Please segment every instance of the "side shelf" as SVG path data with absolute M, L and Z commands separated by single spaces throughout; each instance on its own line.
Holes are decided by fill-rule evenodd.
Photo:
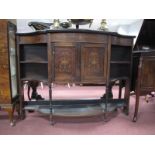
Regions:
M 118 79 L 116 78 L 121 79 L 121 78 L 124 79 L 129 79 L 131 74 L 131 60 L 132 54 L 131 50 L 132 52 L 131 46 L 114 45 L 112 45 L 111 47 L 111 51 L 110 68 L 110 79 Z
M 39 43 L 41 44 L 24 44 L 20 45 L 19 60 L 20 58 L 20 76 L 21 80 L 36 80 L 41 81 L 39 80 L 48 81 L 48 63 L 47 44 L 43 43 Z

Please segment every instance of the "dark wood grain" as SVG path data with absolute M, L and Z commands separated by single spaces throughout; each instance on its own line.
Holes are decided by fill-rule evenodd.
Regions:
M 132 46 L 133 42 L 130 38 L 126 38 L 120 37 L 112 36 L 112 44 L 115 45 L 119 45 L 128 46 Z
M 154 91 L 155 91 L 155 52 L 149 52 L 147 53 L 141 53 L 140 56 L 139 60 L 138 73 L 136 77 L 137 86 L 136 84 L 135 88 L 136 96 L 135 111 L 133 119 L 133 121 L 137 121 L 138 112 L 139 106 L 139 99 L 140 95 L 145 95 L 149 94 Z
M 126 80 L 125 91 L 126 91 L 124 99 L 126 103 L 123 105 L 127 114 L 129 110 L 129 90 L 130 80 L 131 62 L 131 58 L 133 38 L 132 36 L 125 36 L 114 33 L 97 31 L 75 30 L 52 30 L 48 31 L 42 32 L 37 32 L 21 34 L 17 34 L 18 38 L 18 46 L 19 58 L 19 62 L 20 74 L 20 78 L 21 82 L 20 84 L 21 90 L 22 88 L 22 83 L 26 80 L 37 80 L 41 81 L 48 80 L 49 89 L 50 97 L 52 92 L 51 87 L 51 83 L 61 83 L 94 84 L 106 84 L 106 91 L 107 93 L 111 91 L 109 86 L 112 78 L 120 80 Z M 47 57 L 47 65 L 44 64 L 45 59 L 41 59 L 39 64 L 38 55 L 42 56 L 39 58 L 45 58 L 45 54 Z M 21 100 L 22 104 L 21 109 L 23 108 L 23 90 L 21 91 Z M 108 94 L 106 97 L 106 103 L 108 103 Z M 35 48 L 38 52 L 37 56 L 37 52 L 33 52 Z M 51 100 L 52 96 L 48 99 Z M 28 45 L 28 48 L 24 48 Z M 30 64 L 31 60 L 33 63 Z M 34 63 L 37 62 L 37 65 Z M 37 50 L 37 46 L 39 47 Z M 26 55 L 30 55 L 27 57 Z
M 41 35 L 36 35 L 32 36 L 34 35 L 30 36 L 21 36 L 19 39 L 19 43 L 22 44 L 31 44 L 42 43 L 46 43 L 47 41 L 47 36 L 43 34 L 39 34 Z

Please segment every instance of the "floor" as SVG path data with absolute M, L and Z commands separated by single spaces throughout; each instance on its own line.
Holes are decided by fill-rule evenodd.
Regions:
M 108 115 L 108 122 L 103 121 L 102 117 L 100 116 L 92 118 L 82 118 L 82 121 L 78 119 L 62 118 L 55 118 L 56 122 L 55 126 L 51 126 L 49 122 L 49 117 L 37 112 L 32 113 L 26 112 L 26 119 L 22 120 L 18 120 L 16 116 L 16 126 L 13 127 L 9 126 L 8 115 L 4 112 L 0 110 L 0 134 L 3 135 L 155 135 L 155 98 L 149 98 L 149 102 L 147 104 L 143 95 L 140 99 L 140 104 L 138 121 L 135 123 L 132 122 L 133 115 L 135 102 L 135 97 L 133 94 L 130 98 L 130 112 L 127 117 L 120 109 Z M 104 86 L 76 86 L 69 88 L 66 86 L 53 86 L 53 98 L 99 98 L 104 92 Z M 38 93 L 42 93 L 45 99 L 48 95 L 46 86 L 44 89 L 40 88 Z M 118 96 L 118 88 L 114 86 L 113 92 L 114 98 Z M 26 94 L 25 92 L 25 98 L 27 99 Z

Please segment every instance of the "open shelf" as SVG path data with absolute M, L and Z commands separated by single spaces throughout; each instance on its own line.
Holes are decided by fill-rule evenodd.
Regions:
M 48 63 L 47 48 L 47 44 L 45 43 L 42 43 L 38 44 L 28 44 L 20 45 L 20 76 L 21 80 L 30 80 L 47 81 L 48 79 Z
M 36 62 L 46 61 L 48 60 L 47 53 L 47 44 L 43 43 L 39 44 L 30 44 L 20 45 L 20 61 L 38 61 Z
M 130 69 L 130 64 L 111 64 L 110 67 L 111 68 L 110 71 L 110 78 L 116 78 L 125 77 L 129 77 L 130 75 L 130 71 L 129 73 Z
M 131 58 L 131 47 L 125 46 L 112 45 L 111 50 L 111 61 L 126 61 L 130 62 Z
M 111 50 L 110 67 L 110 79 L 128 79 L 130 76 L 131 58 L 131 48 L 132 47 L 128 46 L 113 45 L 111 46 Z
M 43 80 L 47 80 L 48 78 L 48 65 L 46 64 L 34 64 L 28 63 L 25 63 L 21 64 L 20 70 L 21 76 L 21 80 L 27 79 L 28 81 L 28 79 L 31 80 L 40 80 L 38 81 Z

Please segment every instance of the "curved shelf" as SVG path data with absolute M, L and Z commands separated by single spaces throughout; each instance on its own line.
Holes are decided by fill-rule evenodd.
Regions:
M 121 107 L 125 104 L 125 100 L 120 99 L 120 100 L 115 99 L 111 100 L 108 101 L 107 106 L 106 105 L 104 101 L 99 99 L 100 100 L 57 100 L 53 101 L 52 107 L 50 109 L 50 101 L 37 101 L 37 103 L 32 101 L 28 101 L 27 104 L 24 109 L 27 110 L 34 110 L 44 114 L 50 115 L 52 111 L 52 116 L 67 117 L 83 117 L 101 115 L 105 113 L 106 112 L 111 112 L 115 110 L 117 108 Z M 62 104 L 63 101 L 63 106 Z

